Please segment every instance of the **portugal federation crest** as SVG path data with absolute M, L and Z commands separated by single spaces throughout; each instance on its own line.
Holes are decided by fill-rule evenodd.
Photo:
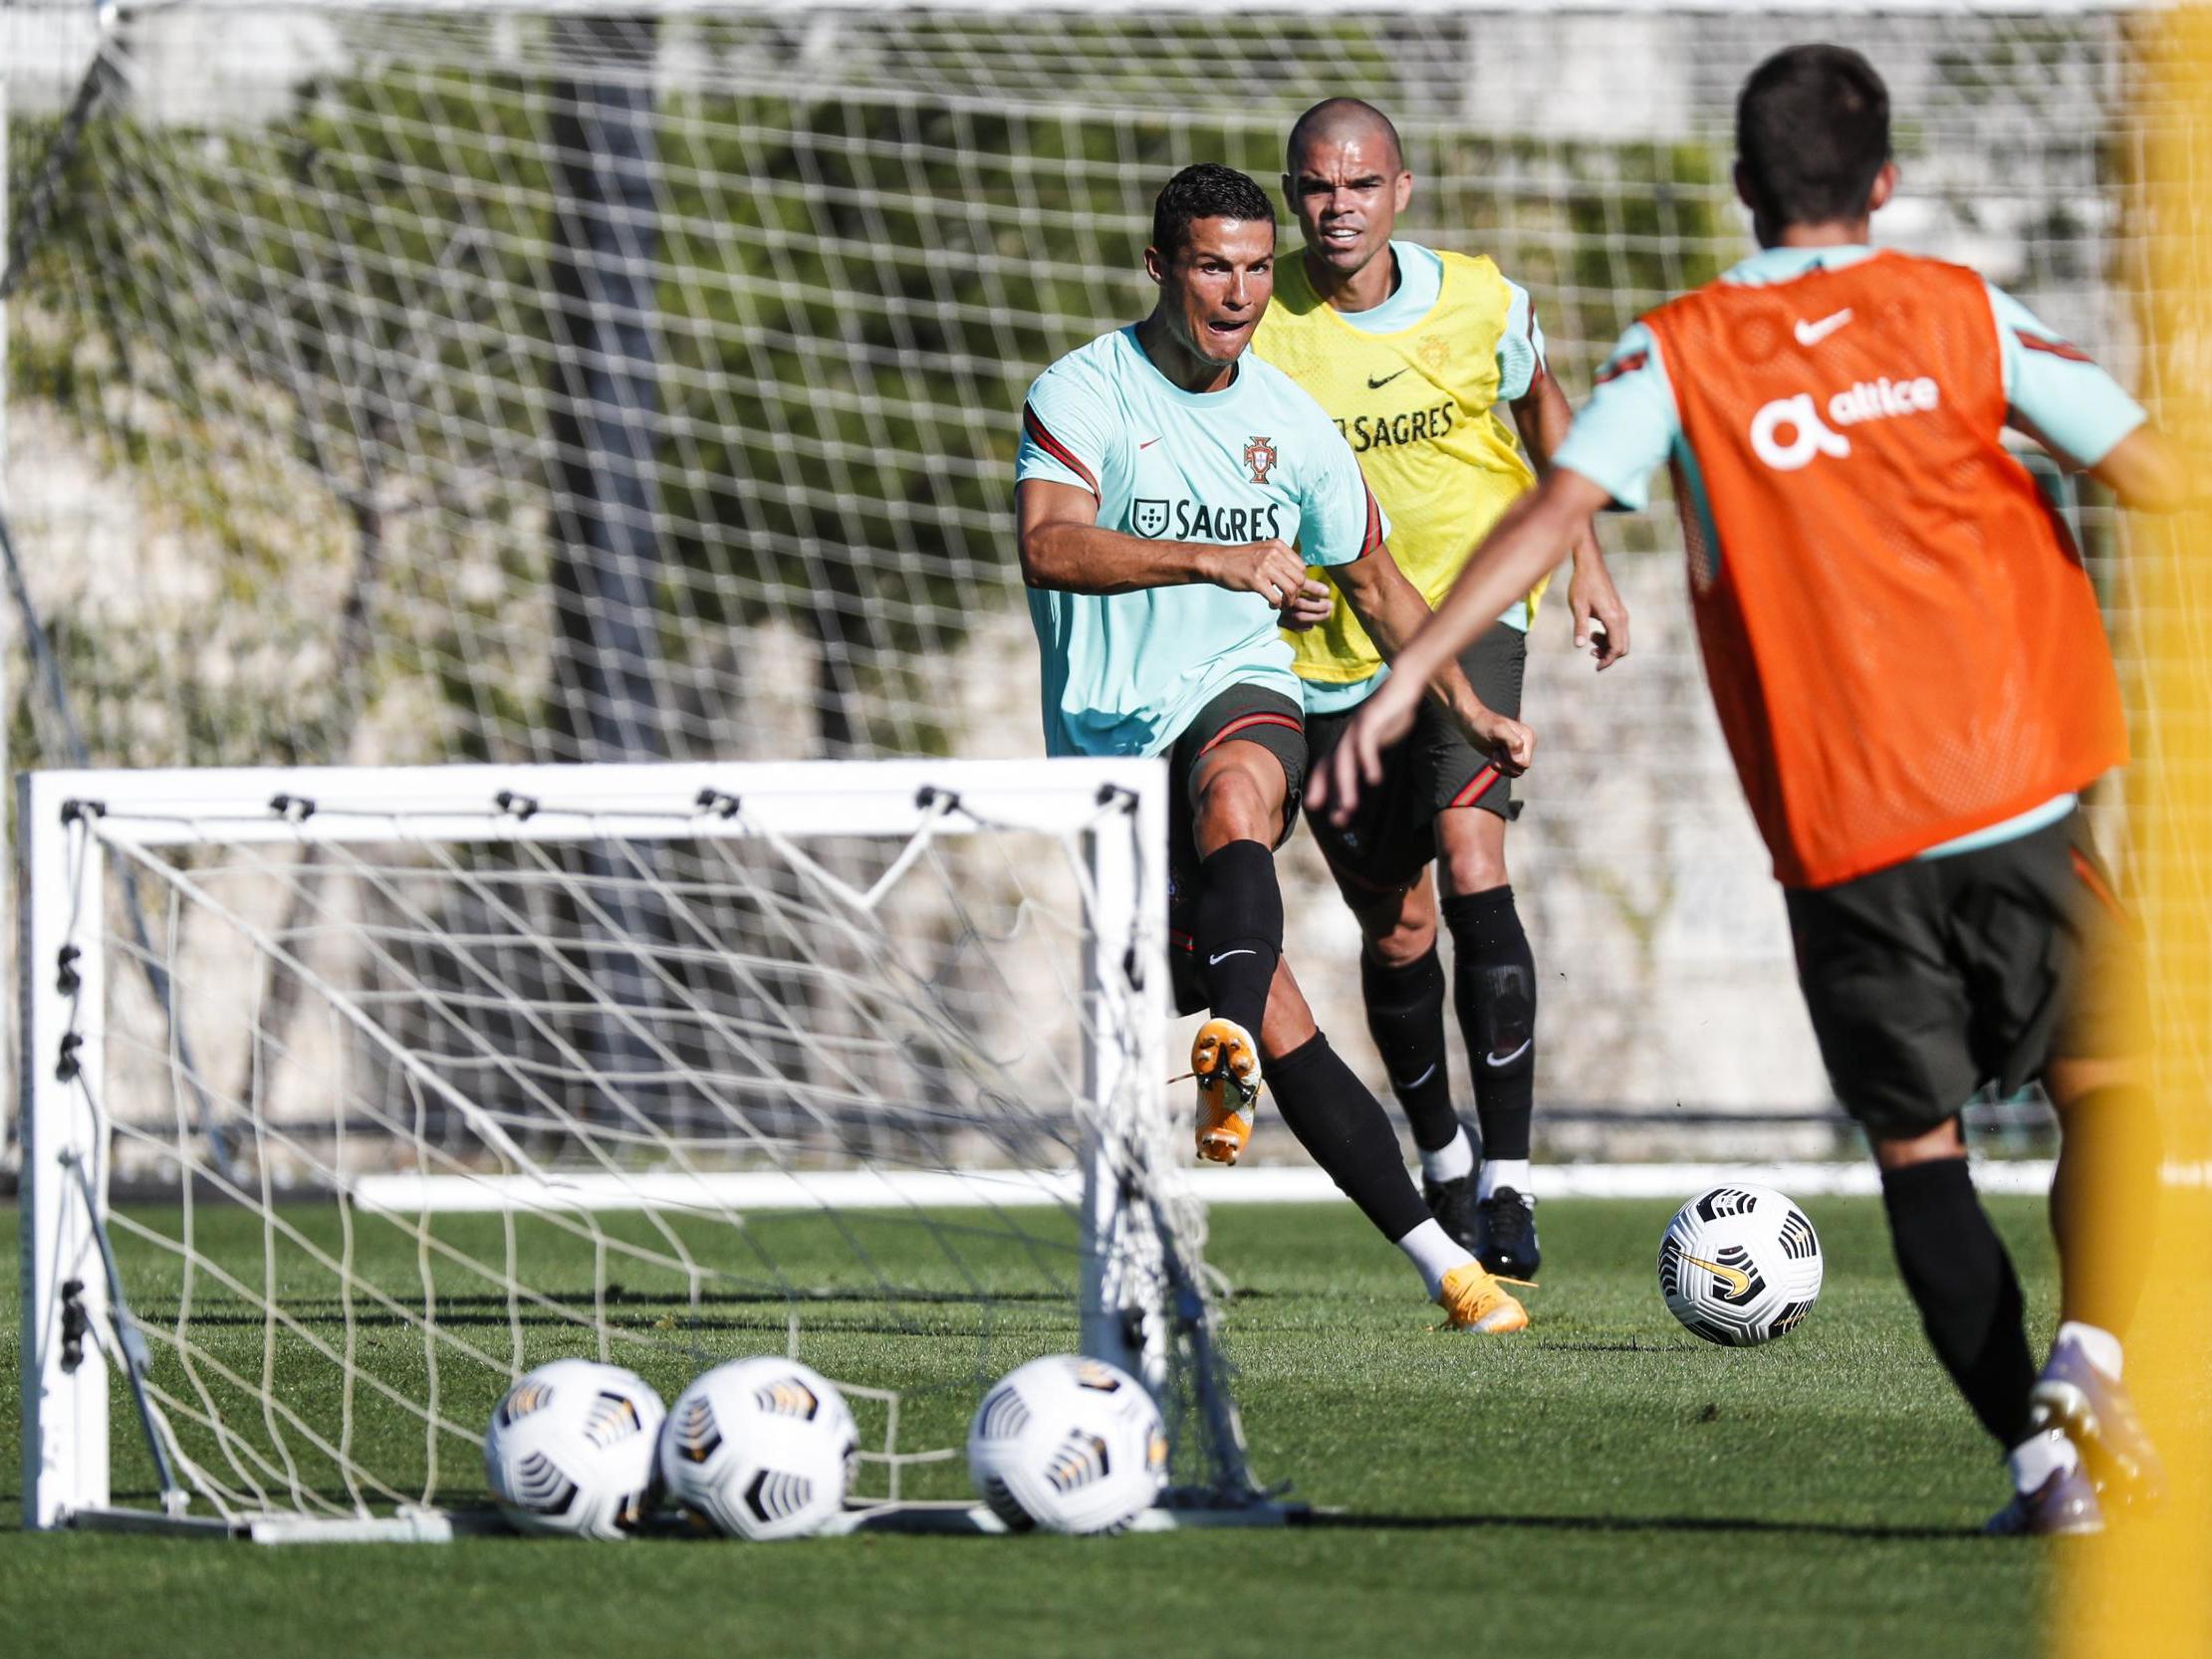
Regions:
M 1253 436 L 1242 454 L 1254 484 L 1265 484 L 1279 457 L 1271 437 Z

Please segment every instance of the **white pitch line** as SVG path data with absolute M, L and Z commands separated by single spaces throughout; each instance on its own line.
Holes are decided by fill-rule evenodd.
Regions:
M 749 1172 L 533 1175 L 363 1175 L 352 1182 L 351 1197 L 366 1207 L 395 1213 L 493 1212 L 502 1210 L 601 1211 L 661 1207 L 716 1212 L 1068 1206 L 1081 1195 L 1077 1171 L 1063 1170 Z M 1753 1164 L 1665 1163 L 1538 1165 L 1533 1183 L 1540 1197 L 1645 1199 L 1679 1203 L 1713 1185 L 1733 1182 L 1769 1186 L 1799 1198 L 1877 1195 L 1879 1176 L 1870 1162 L 1799 1162 Z M 1176 1177 L 1189 1193 L 1209 1205 L 1332 1202 L 1341 1196 L 1327 1175 L 1313 1167 L 1265 1166 L 1182 1170 Z M 1974 1163 L 1975 1182 L 1984 1193 L 2039 1195 L 2049 1192 L 2054 1166 L 2049 1160 L 1986 1160 Z

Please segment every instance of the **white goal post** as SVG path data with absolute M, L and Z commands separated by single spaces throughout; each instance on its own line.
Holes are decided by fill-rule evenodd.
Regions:
M 25 1525 L 155 1524 L 113 1503 L 112 1447 L 142 1440 L 169 1512 L 205 1498 L 222 1526 L 269 1536 L 441 1536 L 438 1442 L 482 1430 L 451 1399 L 470 1368 L 511 1372 L 560 1346 L 619 1358 L 664 1345 L 620 1314 L 621 1280 L 669 1274 L 675 1315 L 746 1284 L 731 1258 L 771 1259 L 766 1212 L 812 1213 L 832 1233 L 901 1222 L 916 1245 L 958 1233 L 986 1328 L 999 1297 L 1038 1300 L 997 1255 L 1073 1249 L 1076 1342 L 1145 1378 L 1202 1453 L 1201 1502 L 1253 1507 L 1211 1339 L 1196 1210 L 1176 1193 L 1163 1079 L 1165 771 L 1158 762 L 915 762 L 30 773 L 21 780 Z M 906 1508 L 916 1465 L 949 1455 L 900 1443 L 898 1389 L 853 1385 L 887 1411 L 875 1512 Z M 511 1345 L 472 1337 L 440 1299 L 496 1285 Z M 428 1443 L 428 1471 L 374 1468 L 372 1407 Z M 813 1268 L 773 1262 L 797 1344 L 823 1292 L 794 1276 L 841 1270 L 811 1243 Z M 421 1258 L 419 1292 L 378 1283 L 372 1226 Z M 535 1264 L 516 1218 L 556 1257 L 592 1253 L 588 1293 Z M 370 1315 L 402 1332 L 410 1365 L 378 1374 Z M 151 926 L 133 936 L 117 895 L 121 871 L 134 872 Z M 880 1269 L 886 1298 L 923 1296 L 921 1268 Z M 208 1287 L 249 1338 L 204 1335 Z M 1071 1242 L 1027 1221 L 989 1230 L 1036 1208 L 1068 1213 Z M 139 1276 L 162 1306 L 115 1306 L 110 1290 Z M 251 1218 L 241 1244 L 211 1226 L 219 1203 Z M 111 1192 L 152 1180 L 151 1208 L 117 1207 Z M 141 1421 L 111 1421 L 119 1367 Z M 312 1237 L 328 1214 L 342 1219 L 343 1259 Z M 314 1397 L 337 1386 L 347 1407 L 324 1423 Z M 625 1209 L 663 1236 L 609 1232 Z M 985 1335 L 972 1367 L 1004 1369 Z M 465 1017 L 425 1032 L 424 1007 Z

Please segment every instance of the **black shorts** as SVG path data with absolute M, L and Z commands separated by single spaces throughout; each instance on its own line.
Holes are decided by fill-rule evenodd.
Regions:
M 2008 1094 L 2044 1074 L 2053 1059 L 2106 1059 L 2129 1053 L 2127 1001 L 2140 993 L 2132 924 L 2114 897 L 2077 811 L 2047 828 L 1991 847 L 1899 864 L 1836 886 L 1785 892 L 1800 977 L 1831 1084 L 1846 1110 L 1876 1138 L 1908 1138 L 1931 1131 L 1956 1114 L 1984 1082 Z
M 1192 781 L 1202 759 L 1220 744 L 1233 740 L 1259 743 L 1281 763 L 1286 785 L 1278 846 L 1295 825 L 1308 765 L 1304 718 L 1298 703 L 1279 692 L 1238 684 L 1211 698 L 1179 736 L 1168 754 L 1170 774 L 1168 889 L 1170 981 L 1179 1015 L 1207 1008 L 1208 999 L 1194 953 L 1192 935 L 1199 888 L 1199 854 L 1196 846 Z
M 1457 723 L 1430 700 L 1423 699 L 1408 736 L 1385 754 L 1380 785 L 1363 791 L 1350 823 L 1342 828 L 1310 813 L 1308 822 L 1335 875 L 1352 891 L 1393 892 L 1408 887 L 1435 856 L 1434 819 L 1437 812 L 1474 807 L 1509 820 L 1519 816 L 1510 781 L 1471 745 Z M 1527 648 L 1526 633 L 1500 621 L 1462 652 L 1459 661 L 1475 692 L 1488 707 L 1513 718 L 1519 718 Z M 1323 762 L 1339 741 L 1356 709 L 1340 714 L 1310 714 L 1307 718 L 1308 740 L 1316 766 Z

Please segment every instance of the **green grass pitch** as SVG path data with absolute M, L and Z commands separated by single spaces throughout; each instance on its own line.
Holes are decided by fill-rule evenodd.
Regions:
M 1666 1205 L 1556 1201 L 1542 1212 L 1548 1266 L 1528 1336 L 1482 1340 L 1434 1332 L 1398 1258 L 1347 1206 L 1216 1211 L 1208 1257 L 1237 1287 L 1226 1333 L 1257 1473 L 1324 1511 L 1307 1527 L 1098 1540 L 876 1537 L 765 1546 L 665 1539 L 614 1546 L 488 1537 L 441 1546 L 256 1547 L 152 1539 L 0 1533 L 0 1620 L 6 1651 L 28 1655 L 550 1654 L 881 1655 L 1204 1654 L 1210 1659 L 1331 1653 L 1685 1656 L 2021 1655 L 2037 1650 L 2052 1557 L 2044 1547 L 1974 1536 L 2004 1492 L 1998 1464 L 1929 1354 L 1893 1272 L 1876 1202 L 1828 1200 L 1810 1206 L 1829 1254 L 1825 1299 L 1800 1331 L 1762 1350 L 1716 1350 L 1676 1327 L 1657 1298 L 1652 1261 Z M 830 1303 L 808 1322 L 807 1358 L 908 1383 L 946 1424 L 972 1402 L 973 1315 L 954 1306 L 889 1344 Z M 714 1307 L 689 1336 L 717 1357 L 781 1347 L 781 1305 Z M 19 1506 L 17 1317 L 0 1319 L 0 1499 L 11 1527 Z M 1992 1203 L 2039 1310 L 2051 1307 L 2054 1270 L 2039 1205 Z M 1065 1341 L 1055 1313 L 1018 1299 L 994 1312 L 1004 1364 Z M 258 1372 L 259 1320 L 208 1323 L 198 1334 Z M 670 1322 L 649 1286 L 612 1310 L 615 1317 Z M 482 1340 L 505 1343 L 511 1323 L 499 1309 L 482 1312 Z M 132 1289 L 150 1307 L 174 1291 L 151 1273 Z M 654 1381 L 671 1397 L 685 1378 L 675 1355 Z M 143 1466 L 123 1459 L 118 1491 L 144 1486 Z M 401 1336 L 389 1363 L 419 1365 L 420 1345 Z M 364 1268 L 405 1283 L 413 1259 Z M 804 1236 L 792 1234 L 782 1260 L 803 1267 Z

